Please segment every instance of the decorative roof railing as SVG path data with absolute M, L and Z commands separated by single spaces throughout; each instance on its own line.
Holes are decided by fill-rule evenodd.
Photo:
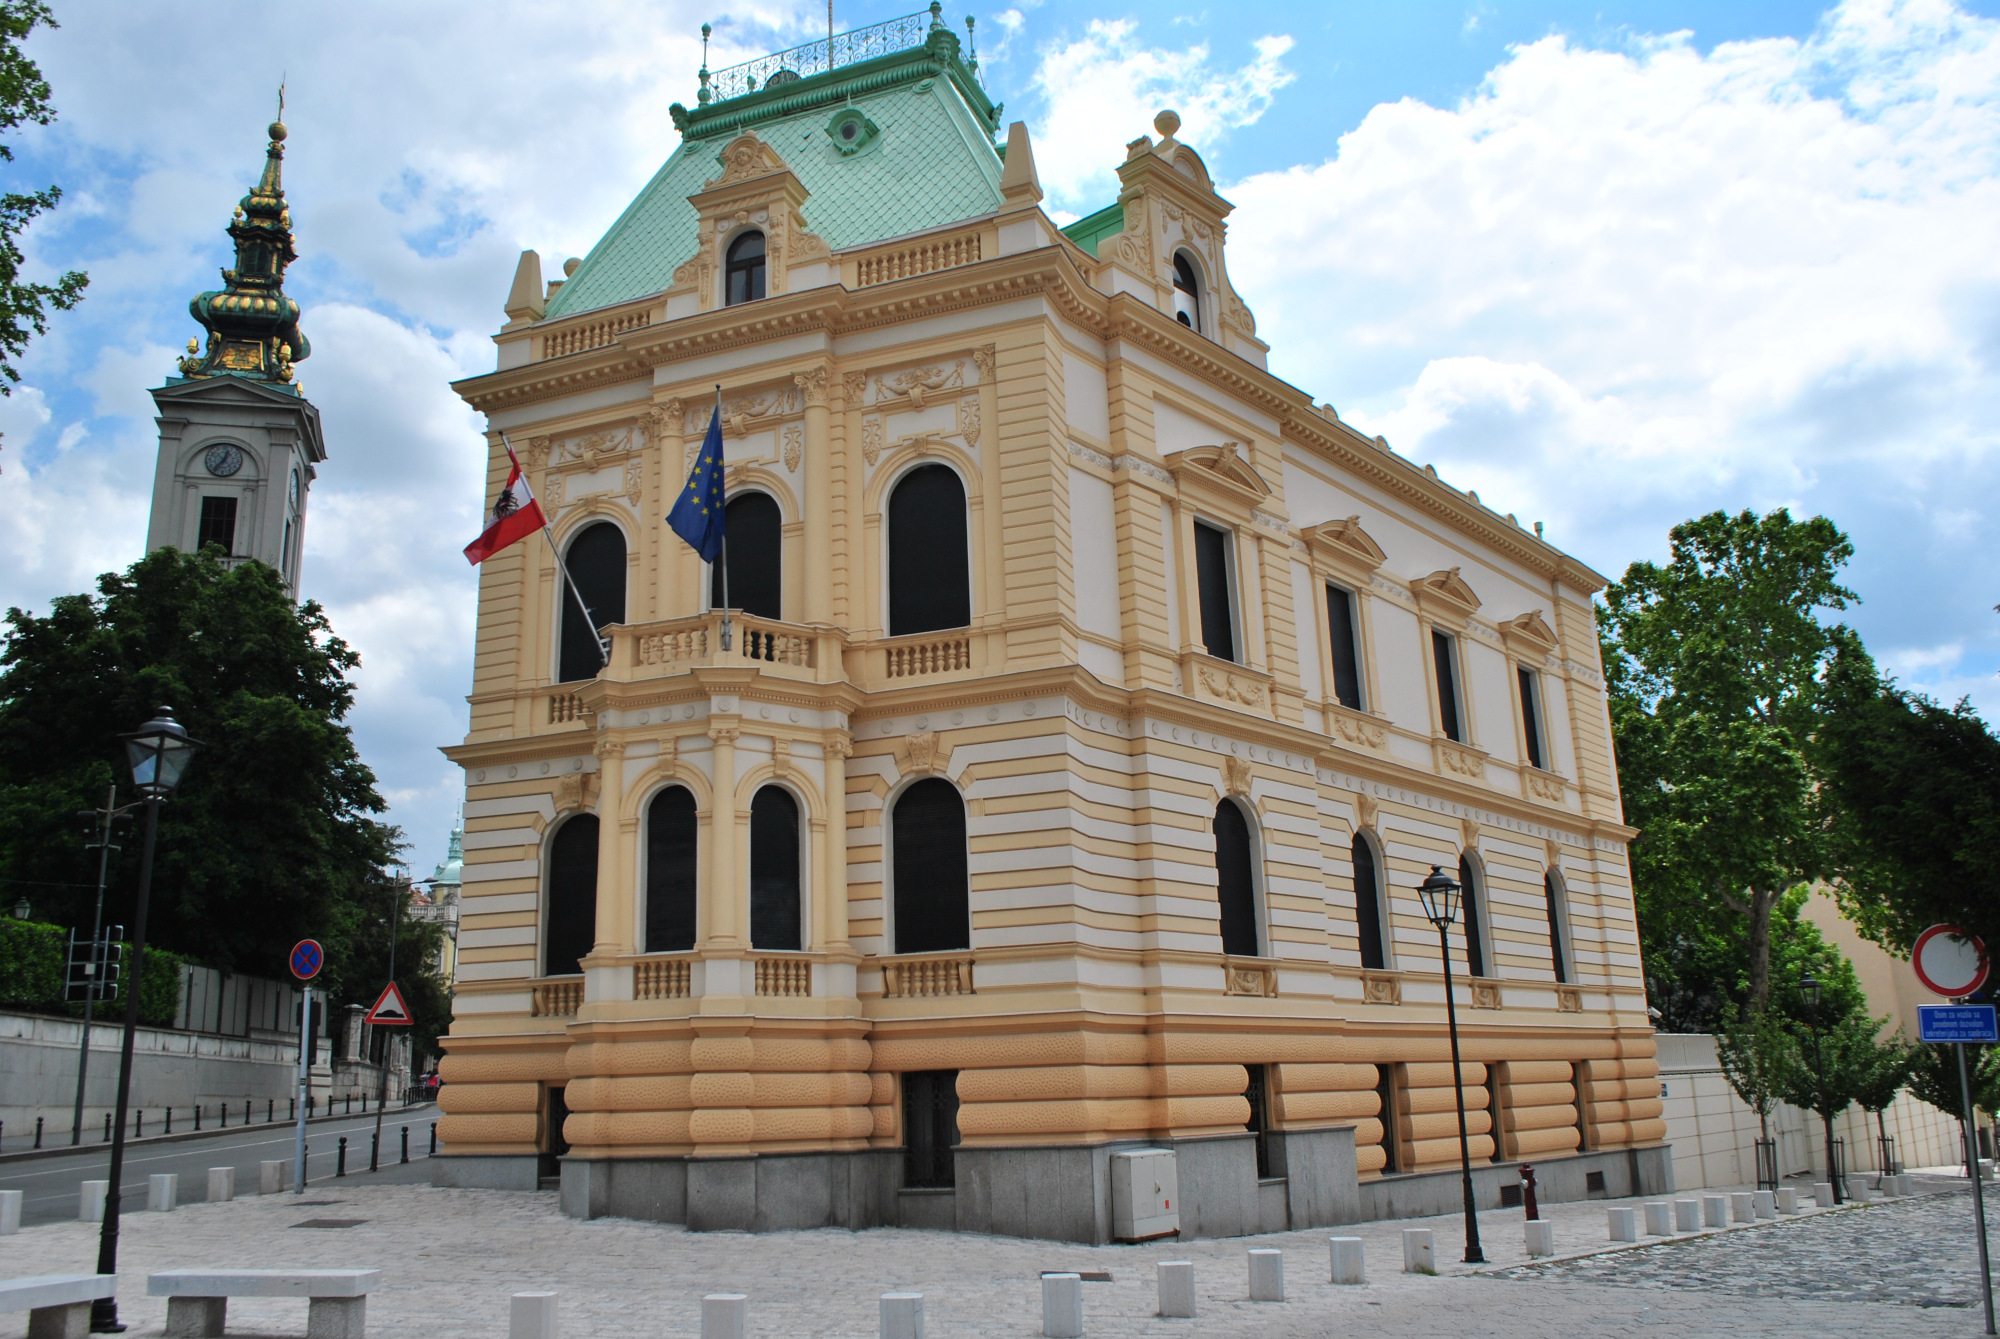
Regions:
M 711 73 L 703 66 L 698 101 L 703 106 L 792 82 L 836 68 L 924 45 L 933 27 L 942 27 L 941 3 L 933 3 L 929 9 L 762 57 Z M 704 24 L 704 39 L 709 30 Z

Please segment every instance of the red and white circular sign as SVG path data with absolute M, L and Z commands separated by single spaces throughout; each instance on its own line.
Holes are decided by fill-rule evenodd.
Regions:
M 1973 994 L 1985 984 L 1989 971 L 1983 942 L 1954 926 L 1941 924 L 1930 927 L 1919 936 L 1912 951 L 1911 962 L 1920 982 L 1933 993 L 1948 998 L 1959 998 Z

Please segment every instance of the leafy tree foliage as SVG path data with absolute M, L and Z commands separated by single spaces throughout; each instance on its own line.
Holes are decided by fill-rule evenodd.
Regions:
M 1739 1098 L 1757 1114 L 1760 1122 L 1760 1138 L 1769 1140 L 1768 1118 L 1790 1085 L 1790 1071 L 1797 1065 L 1796 1040 L 1791 1028 L 1773 1012 L 1754 1013 L 1744 1018 L 1732 1003 L 1724 1005 L 1716 1037 L 1718 1057 L 1726 1079 Z
M 0 193 L 0 394 L 8 394 L 21 377 L 12 362 L 24 353 L 32 335 L 46 334 L 48 311 L 72 309 L 81 299 L 88 277 L 79 271 L 70 271 L 53 284 L 23 282 L 20 272 L 24 259 L 19 236 L 38 215 L 54 207 L 61 198 L 61 190 L 53 184 L 37 191 Z M 22 44 L 37 26 L 57 27 L 49 6 L 41 0 L 0 0 L 0 132 L 12 131 L 25 124 L 49 125 L 55 118 L 50 87 L 35 63 L 22 51 Z M 0 142 L 0 161 L 13 162 L 12 148 Z

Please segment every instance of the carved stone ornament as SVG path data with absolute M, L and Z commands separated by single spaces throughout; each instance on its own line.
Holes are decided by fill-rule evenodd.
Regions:
M 556 786 L 556 806 L 558 813 L 595 810 L 598 796 L 598 773 L 570 772 L 561 776 Z
M 928 395 L 964 385 L 964 362 L 955 362 L 949 366 L 926 365 L 883 376 L 878 381 L 878 401 L 885 397 L 907 396 L 911 410 L 923 410 Z
M 1411 592 L 1421 607 L 1434 614 L 1441 613 L 1461 622 L 1477 611 L 1482 601 L 1460 575 L 1460 569 L 1456 566 L 1446 570 L 1437 571 L 1411 581 Z
M 1252 779 L 1252 770 L 1248 761 L 1240 757 L 1230 756 L 1222 759 L 1221 769 L 1224 789 L 1228 795 L 1247 796 L 1250 790 Z
M 1224 701 L 1251 707 L 1262 707 L 1265 703 L 1265 687 L 1254 679 L 1239 679 L 1235 674 L 1206 665 L 1197 667 L 1197 679 L 1209 693 Z
M 529 438 L 527 456 L 527 463 L 530 469 L 538 471 L 546 466 L 552 446 L 551 438 L 543 436 Z
M 1554 803 L 1562 803 L 1566 798 L 1566 781 L 1556 774 L 1530 768 L 1525 771 L 1527 788 L 1531 796 Z
M 643 467 L 640 461 L 634 460 L 627 463 L 624 474 L 624 495 L 629 503 L 635 507 L 639 506 L 643 492 Z
M 754 427 L 761 427 L 771 420 L 796 415 L 803 407 L 803 395 L 798 385 L 789 385 L 742 394 L 725 399 L 722 405 L 722 415 L 725 434 L 741 436 Z M 704 435 L 715 407 L 713 400 L 702 400 L 685 407 L 682 432 L 687 435 Z
M 726 144 L 716 157 L 723 170 L 720 176 L 705 183 L 704 190 L 787 170 L 787 165 L 781 157 L 752 131 L 746 131 Z
M 1486 773 L 1485 759 L 1479 753 L 1441 741 L 1437 744 L 1440 763 L 1446 771 L 1475 780 L 1484 780 Z
M 554 474 L 548 478 L 544 486 L 544 500 L 550 509 L 557 509 L 566 504 L 564 499 L 566 475 Z
M 946 769 L 950 750 L 936 730 L 906 736 L 896 756 L 902 774 L 941 773 Z
M 1384 748 L 1386 743 L 1386 727 L 1380 722 L 1360 713 L 1336 706 L 1329 708 L 1328 714 L 1332 721 L 1335 735 L 1345 743 L 1355 747 L 1377 750 Z
M 1329 566 L 1345 569 L 1358 575 L 1372 573 L 1386 561 L 1386 553 L 1361 525 L 1359 516 L 1355 515 L 1306 528 L 1302 533 L 1311 551 Z
M 1502 1000 L 1502 992 L 1499 983 L 1486 980 L 1474 979 L 1471 984 L 1471 1001 L 1474 1008 L 1500 1009 Z
M 959 433 L 970 447 L 976 447 L 981 431 L 979 402 L 976 397 L 969 397 L 960 401 L 958 408 L 958 425 Z
M 792 772 L 791 741 L 781 738 L 773 741 L 773 766 L 774 774 L 780 777 L 788 777 Z
M 1186 482 L 1191 472 L 1193 478 L 1206 482 L 1219 482 L 1227 486 L 1227 493 L 1255 505 L 1271 497 L 1272 489 L 1258 472 L 1237 452 L 1235 443 L 1191 447 L 1167 456 L 1168 467 L 1177 479 Z
M 1354 798 L 1355 819 L 1357 827 L 1372 829 L 1376 828 L 1380 808 L 1374 798 L 1361 793 Z
M 1559 639 L 1555 631 L 1542 617 L 1539 612 L 1533 610 L 1498 624 L 1502 637 L 1516 650 L 1528 656 L 1531 660 L 1544 658 L 1555 653 L 1559 645 Z
M 864 459 L 869 466 L 875 465 L 881 454 L 884 446 L 884 424 L 881 418 L 871 416 L 863 420 L 861 432 Z
M 1476 820 L 1468 817 L 1461 817 L 1460 822 L 1462 848 L 1468 851 L 1472 851 L 1478 848 L 1480 837 L 1480 825 Z
M 1575 987 L 1558 985 L 1556 989 L 1558 1011 L 1568 1013 L 1580 1013 L 1582 1009 L 1581 991 Z
M 1225 994 L 1235 996 L 1274 998 L 1278 995 L 1275 969 L 1266 964 L 1225 963 Z
M 864 372 L 848 372 L 843 376 L 843 387 L 846 405 L 851 408 L 860 408 L 865 402 L 868 375 Z
M 996 346 L 988 344 L 975 349 L 972 353 L 973 360 L 980 374 L 981 380 L 988 380 L 993 377 L 997 361 Z
M 803 446 L 803 430 L 798 424 L 785 426 L 783 437 L 782 456 L 785 469 L 789 472 L 797 472 L 802 458 Z
M 830 378 L 828 370 L 824 367 L 816 367 L 805 372 L 794 374 L 793 381 L 803 394 L 805 404 L 809 406 L 826 405 Z
M 1398 1005 L 1402 1003 L 1401 979 L 1398 975 L 1387 973 L 1363 973 L 1363 1002 L 1380 1005 Z

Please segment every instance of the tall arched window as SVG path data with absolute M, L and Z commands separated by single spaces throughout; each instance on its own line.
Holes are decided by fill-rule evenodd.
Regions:
M 762 950 L 799 950 L 802 946 L 800 813 L 796 799 L 782 787 L 767 784 L 756 792 L 751 805 L 750 856 L 751 947 Z
M 1174 315 L 1180 323 L 1198 331 L 1200 327 L 1200 289 L 1194 266 L 1185 253 L 1177 253 L 1174 259 Z
M 1380 876 L 1374 849 L 1365 835 L 1357 833 L 1352 842 L 1351 855 L 1361 959 L 1364 969 L 1385 970 L 1387 963 L 1387 944 L 1381 906 Z
M 958 474 L 943 464 L 926 464 L 913 469 L 896 484 L 888 502 L 889 634 L 895 636 L 969 626 L 970 616 L 966 496 Z
M 730 306 L 761 299 L 766 296 L 766 245 L 763 233 L 752 230 L 740 235 L 730 243 L 726 256 L 725 291 L 725 305 Z
M 646 889 L 645 952 L 687 952 L 695 946 L 697 931 L 697 818 L 695 797 L 686 787 L 675 785 L 660 791 L 648 805 L 646 825 Z
M 589 525 L 569 543 L 564 560 L 577 589 L 573 593 L 564 582 L 560 629 L 558 682 L 593 679 L 605 662 L 597 639 L 601 628 L 624 621 L 626 581 L 626 546 L 622 530 L 606 521 Z M 578 594 L 588 606 L 588 614 L 577 605 Z
M 782 549 L 782 519 L 778 503 L 765 492 L 749 491 L 728 500 L 725 510 L 725 558 L 711 566 L 711 608 L 732 607 L 752 616 L 774 620 L 781 619 Z M 727 589 L 725 598 L 723 567 L 727 566 Z
M 894 952 L 901 954 L 969 949 L 969 884 L 964 803 L 955 786 L 946 779 L 932 777 L 916 781 L 899 796 L 891 813 L 893 874 Z
M 1458 873 L 1463 909 L 1467 962 L 1470 975 L 1481 978 L 1489 975 L 1485 934 L 1487 922 L 1485 889 L 1476 864 L 1468 855 L 1461 854 Z
M 1256 957 L 1259 948 L 1253 872 L 1253 843 L 1248 823 L 1239 805 L 1225 798 L 1217 807 L 1213 821 L 1220 910 L 1220 930 L 1224 954 Z
M 549 870 L 544 939 L 543 974 L 549 976 L 580 974 L 580 959 L 591 951 L 595 938 L 599 821 L 595 815 L 577 814 L 563 823 L 549 845 Z
M 1563 909 L 1565 890 L 1559 875 L 1552 870 L 1545 873 L 1545 891 L 1550 943 L 1556 983 L 1567 984 L 1570 978 L 1569 957 L 1566 930 L 1566 915 Z

